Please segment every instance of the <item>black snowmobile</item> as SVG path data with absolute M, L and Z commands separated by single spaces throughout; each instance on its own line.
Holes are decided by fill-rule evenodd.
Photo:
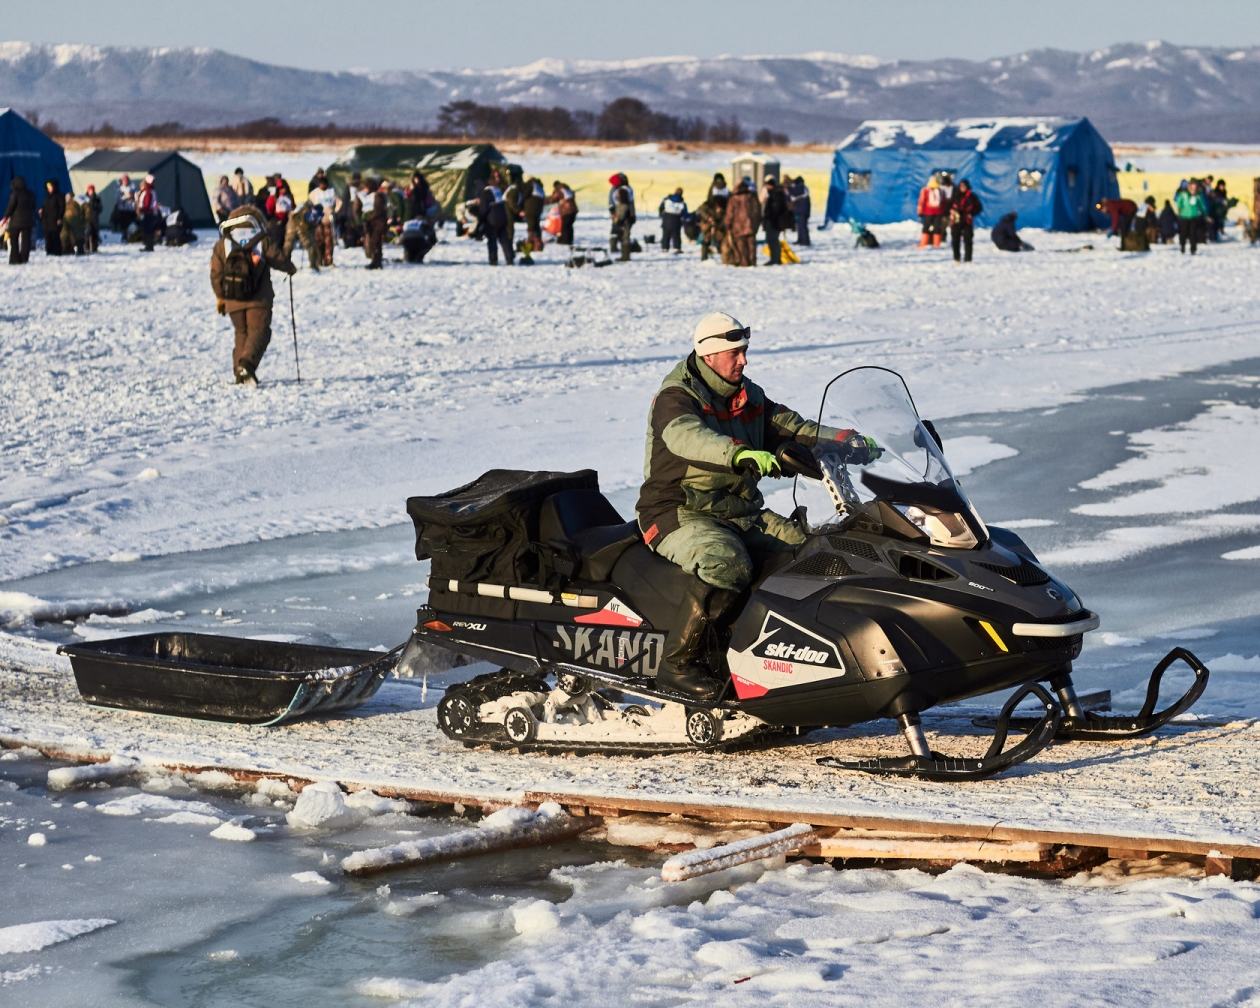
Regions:
M 812 450 L 790 442 L 776 454 L 784 474 L 796 476 L 793 519 L 807 536 L 803 544 L 769 562 L 708 651 L 712 676 L 726 684 L 716 700 L 700 702 L 657 685 L 663 655 L 674 653 L 679 613 L 710 589 L 691 574 L 655 554 L 598 490 L 597 474 L 493 470 L 456 491 L 407 501 L 417 532 L 417 558 L 433 558 L 429 597 L 409 643 L 436 645 L 503 668 L 448 688 L 436 711 L 441 729 L 451 738 L 472 744 L 554 751 L 642 752 L 768 744 L 788 731 L 896 718 L 910 747 L 909 757 L 846 761 L 824 757 L 825 765 L 880 774 L 950 780 L 983 778 L 1028 759 L 1055 739 L 1124 739 L 1150 732 L 1190 707 L 1206 687 L 1208 671 L 1188 650 L 1174 649 L 1153 670 L 1145 705 L 1136 717 L 1108 717 L 1083 709 L 1070 675 L 1084 635 L 1100 622 L 1013 531 L 985 525 L 953 476 L 931 422 L 921 420 L 902 377 L 884 368 L 850 369 L 828 383 L 819 417 L 825 429 L 858 431 L 876 440 L 878 453 L 852 439 L 820 441 Z M 950 758 L 930 751 L 919 714 L 938 704 L 1012 688 L 1016 688 L 995 721 L 993 742 L 983 758 Z M 1190 665 L 1196 681 L 1180 700 L 1158 713 L 1154 710 L 1163 673 L 1177 659 Z M 812 494 L 832 517 L 812 527 L 798 498 Z M 1040 705 L 1035 717 L 1015 717 L 1016 706 L 1032 695 Z M 1010 730 L 1026 731 L 1024 740 L 1003 751 Z

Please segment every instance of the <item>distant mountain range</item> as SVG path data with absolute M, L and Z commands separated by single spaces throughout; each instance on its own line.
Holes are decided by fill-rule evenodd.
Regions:
M 288 123 L 425 128 L 434 125 L 441 104 L 466 99 L 493 105 L 525 104 L 595 110 L 623 95 L 639 98 L 658 111 L 711 119 L 736 117 L 751 131 L 764 126 L 788 133 L 794 141 L 838 141 L 863 119 L 1045 114 L 1088 116 L 1109 140 L 1260 141 L 1260 46 L 1238 49 L 1188 47 L 1153 41 L 1079 53 L 1046 49 L 980 62 L 963 60 L 899 61 L 825 53 L 784 56 L 665 57 L 616 62 L 542 60 L 527 66 L 497 70 L 423 70 L 331 73 L 281 67 L 203 48 L 137 48 L 0 43 L 0 105 L 34 112 L 70 131 L 110 123 L 129 131 L 172 120 L 198 129 L 275 116 Z

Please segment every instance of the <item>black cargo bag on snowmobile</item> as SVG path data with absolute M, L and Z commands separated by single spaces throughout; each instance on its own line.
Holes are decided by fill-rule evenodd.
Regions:
M 520 586 L 537 582 L 539 574 L 538 521 L 543 500 L 562 491 L 580 489 L 598 490 L 598 472 L 589 469 L 571 473 L 492 469 L 466 485 L 433 497 L 409 497 L 406 507 L 416 529 L 416 555 L 418 560 L 432 559 L 432 579 Z

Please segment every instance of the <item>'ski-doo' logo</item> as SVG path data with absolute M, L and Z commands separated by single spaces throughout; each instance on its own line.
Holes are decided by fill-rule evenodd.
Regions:
M 753 655 L 763 660 L 763 669 L 791 674 L 793 664 L 844 671 L 843 663 L 834 644 L 770 611 L 766 616 L 760 636 L 751 649 Z
M 1049 587 L 1045 589 L 1047 596 L 1053 600 L 1060 600 L 1062 596 L 1056 589 Z

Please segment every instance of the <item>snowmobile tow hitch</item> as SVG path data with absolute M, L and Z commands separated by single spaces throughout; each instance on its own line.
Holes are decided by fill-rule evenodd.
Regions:
M 820 757 L 816 762 L 822 766 L 886 776 L 909 777 L 934 781 L 966 781 L 983 779 L 1030 759 L 1054 740 L 1062 719 L 1059 706 L 1043 686 L 1029 682 L 1010 697 L 993 723 L 994 736 L 985 755 L 979 758 L 948 757 L 930 750 L 918 714 L 901 715 L 898 720 L 912 751 L 912 755 L 898 758 L 876 758 L 850 761 L 831 756 Z M 1035 694 L 1044 706 L 1040 717 L 1027 719 L 1031 728 L 1025 740 L 1003 752 L 1015 708 L 1030 694 Z
M 1208 682 L 1209 670 L 1192 652 L 1180 647 L 1173 649 L 1157 664 L 1150 677 L 1144 703 L 1137 716 L 1104 716 L 1092 711 L 1083 710 L 1069 677 L 1058 677 L 1049 681 L 1056 691 L 1065 712 L 1054 738 L 1059 741 L 1104 741 L 1138 737 L 1150 733 L 1186 711 L 1199 699 Z M 1163 675 L 1176 660 L 1184 661 L 1195 674 L 1195 681 L 1182 697 L 1162 711 L 1154 712 Z M 1035 717 L 1008 718 L 1007 730 L 1038 732 L 1042 722 Z M 973 726 L 985 728 L 996 728 L 1001 718 L 973 718 Z

